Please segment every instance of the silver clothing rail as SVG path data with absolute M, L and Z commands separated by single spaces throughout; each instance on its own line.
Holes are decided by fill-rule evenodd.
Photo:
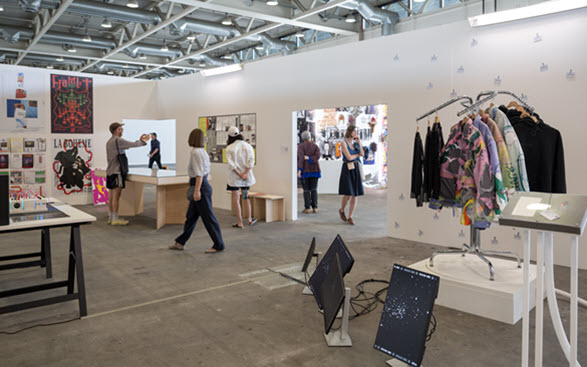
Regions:
M 473 100 L 471 97 L 467 96 L 460 96 L 452 99 L 433 109 L 424 114 L 416 119 L 417 122 L 425 118 L 442 109 L 456 102 L 465 99 L 469 100 L 469 104 L 473 104 Z M 465 106 L 463 103 L 462 104 Z
M 457 116 L 461 116 L 466 113 L 473 110 L 487 102 L 493 99 L 498 95 L 498 91 L 493 91 L 495 92 L 491 92 L 491 95 L 481 100 L 479 100 L 473 104 L 467 107 L 463 110 L 457 113 Z
M 476 99 L 478 102 L 480 98 L 484 96 L 493 94 L 493 93 L 510 95 L 516 99 L 527 109 L 529 113 L 532 113 L 535 109 L 531 105 L 524 101 L 524 100 L 514 93 L 506 90 L 498 90 L 494 91 L 484 91 L 478 94 Z

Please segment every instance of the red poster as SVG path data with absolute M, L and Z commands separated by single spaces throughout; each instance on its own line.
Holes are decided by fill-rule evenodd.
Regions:
M 92 78 L 51 74 L 51 133 L 85 133 L 89 134 L 93 133 L 93 82 Z

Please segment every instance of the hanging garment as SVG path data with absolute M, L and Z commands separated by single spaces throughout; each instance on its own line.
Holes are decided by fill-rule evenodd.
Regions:
M 423 205 L 423 180 L 422 176 L 423 166 L 423 160 L 424 156 L 422 142 L 419 131 L 415 135 L 414 143 L 413 158 L 412 170 L 411 183 L 411 192 L 410 197 L 416 199 L 416 203 L 419 208 Z
M 498 125 L 487 115 L 482 116 L 482 121 L 487 124 L 491 132 L 496 144 L 501 168 L 503 183 L 508 195 L 512 195 L 516 189 L 514 177 L 514 170 L 510 161 L 510 160 L 506 144 L 500 131 Z
M 442 204 L 450 206 L 465 207 L 468 216 L 474 220 L 476 227 L 489 228 L 494 213 L 493 200 L 494 185 L 491 179 L 492 175 L 487 148 L 480 132 L 470 119 L 465 122 L 454 125 L 442 153 L 440 176 L 440 192 L 439 199 Z
M 515 185 L 517 191 L 530 191 L 530 187 L 528 181 L 524 152 L 519 141 L 516 133 L 505 113 L 495 106 L 488 111 L 490 116 L 497 124 L 506 144 L 511 164 L 514 170 L 513 178 Z
M 538 118 L 538 122 L 534 122 L 529 116 L 523 118 L 517 117 L 512 117 L 511 121 L 526 156 L 526 166 L 530 185 L 532 191 L 552 193 L 566 193 L 566 182 L 565 173 L 564 152 L 562 138 L 560 132 L 547 124 L 537 115 L 534 115 Z
M 431 163 L 432 159 L 431 144 L 431 128 L 432 127 L 428 126 L 424 145 L 423 168 L 423 202 L 429 202 L 430 197 L 432 190 L 432 170 L 433 168 Z
M 424 188 L 425 194 L 429 200 L 436 200 L 439 198 L 440 184 L 440 164 L 441 152 L 444 146 L 444 140 L 441 126 L 439 122 L 435 122 L 432 127 L 429 139 L 427 139 L 427 144 L 424 159 L 425 174 L 424 177 L 426 183 Z
M 488 126 L 482 122 L 482 118 L 481 115 L 477 115 L 472 124 L 477 128 L 478 128 L 482 136 L 488 151 L 489 158 L 492 175 L 492 179 L 494 187 L 494 208 L 495 214 L 501 214 L 507 203 L 507 199 L 503 182 L 501 168 L 496 144 L 494 139 Z

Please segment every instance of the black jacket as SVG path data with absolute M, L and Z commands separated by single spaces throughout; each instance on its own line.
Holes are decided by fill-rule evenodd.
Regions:
M 422 141 L 419 132 L 416 132 L 414 143 L 413 160 L 411 180 L 411 192 L 410 197 L 416 199 L 417 207 L 423 206 L 423 176 L 422 178 L 423 170 L 423 154 L 424 156 Z

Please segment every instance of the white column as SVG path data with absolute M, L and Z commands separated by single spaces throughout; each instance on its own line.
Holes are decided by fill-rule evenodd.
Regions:
M 529 262 L 530 254 L 530 242 L 531 238 L 529 229 L 524 231 L 523 256 L 523 285 L 524 283 L 523 292 L 523 324 L 522 347 L 522 367 L 528 367 L 529 347 L 529 316 L 530 284 L 529 268 L 530 264 Z
M 536 273 L 535 320 L 535 366 L 542 367 L 543 357 L 543 306 L 544 284 L 544 246 L 545 232 L 539 232 L 536 241 L 537 254 L 536 257 Z
M 570 258 L 571 275 L 570 284 L 570 292 L 571 296 L 570 305 L 570 354 L 569 359 L 570 367 L 578 367 L 577 358 L 577 341 L 578 333 L 577 335 L 578 299 L 578 255 L 579 257 L 578 248 L 578 237 L 573 235 L 571 239 Z

